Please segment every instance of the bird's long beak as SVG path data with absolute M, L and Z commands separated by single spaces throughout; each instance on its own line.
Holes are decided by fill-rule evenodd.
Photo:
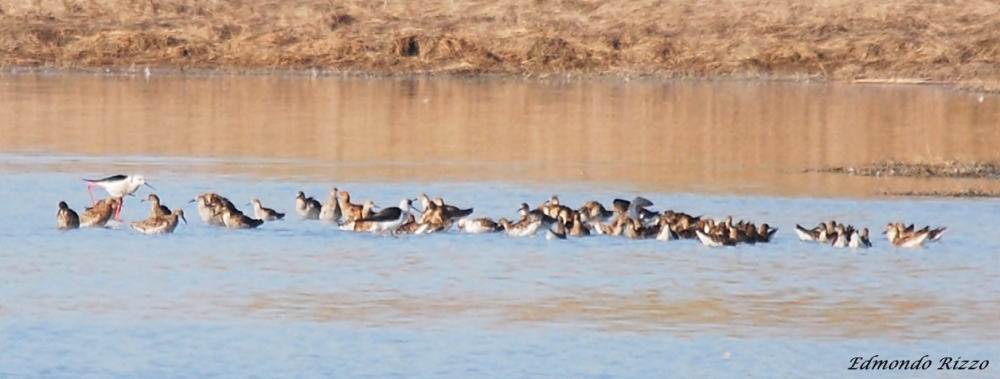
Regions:
M 193 199 L 188 202 L 189 203 L 194 203 L 198 200 L 197 199 Z
M 244 206 L 251 206 L 252 204 L 253 203 L 248 203 Z
M 180 217 L 185 224 L 189 223 L 187 222 L 185 217 L 182 213 L 180 216 Z
M 144 183 L 144 185 L 154 190 L 157 190 L 154 187 L 147 183 Z
M 139 200 L 141 201 L 139 202 L 144 202 L 147 200 L 144 198 Z

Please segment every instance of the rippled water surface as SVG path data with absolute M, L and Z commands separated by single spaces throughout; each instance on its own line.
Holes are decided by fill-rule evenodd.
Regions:
M 998 159 L 1000 100 L 941 88 L 698 82 L 663 83 L 351 80 L 287 78 L 117 78 L 66 76 L 0 76 L 0 206 L 5 217 L 0 239 L 0 377 L 30 378 L 323 377 L 540 377 L 839 378 L 860 375 L 847 369 L 855 356 L 936 360 L 929 371 L 866 373 L 880 377 L 997 377 L 1000 367 L 1000 246 L 993 237 L 1000 203 L 990 200 L 878 197 L 881 191 L 999 189 L 996 181 L 869 178 L 801 173 L 804 168 L 861 164 L 883 159 L 931 161 Z M 474 206 L 478 216 L 513 218 L 520 202 L 538 205 L 554 193 L 570 206 L 644 194 L 658 209 L 766 222 L 780 229 L 772 244 L 710 250 L 693 241 L 658 242 L 596 237 L 563 241 L 456 233 L 388 238 L 343 232 L 323 223 L 288 219 L 243 232 L 205 226 L 188 200 L 205 191 L 219 192 L 241 206 L 253 198 L 293 215 L 296 190 L 322 199 L 333 185 L 386 207 L 423 192 L 461 206 Z M 132 172 L 144 173 L 166 205 L 186 209 L 189 223 L 170 236 L 142 236 L 124 227 L 56 232 L 54 216 L 60 199 L 80 212 L 90 202 L 82 179 Z M 850 251 L 796 241 L 792 227 L 831 219 L 879 230 L 889 220 L 949 226 L 943 241 L 917 250 L 895 249 L 876 231 L 873 250 Z M 949 356 L 997 361 L 984 372 L 937 372 L 937 359 Z M 145 188 L 125 200 L 125 222 L 146 217 Z

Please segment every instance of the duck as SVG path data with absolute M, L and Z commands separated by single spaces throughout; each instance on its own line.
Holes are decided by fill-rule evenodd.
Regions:
M 736 242 L 738 244 L 742 243 L 749 244 L 755 244 L 757 231 L 755 225 L 752 223 L 747 223 L 743 221 L 732 225 L 730 219 L 730 224 L 733 227 L 727 227 L 731 236 Z
M 100 228 L 105 227 L 107 223 L 114 215 L 116 209 L 120 201 L 120 199 L 106 198 L 98 201 L 92 207 L 86 208 L 84 212 L 79 217 L 80 223 L 80 227 L 95 227 Z
M 837 225 L 835 229 L 834 237 L 831 241 L 831 246 L 838 248 L 844 248 L 848 246 L 850 237 L 844 226 L 845 225 Z
M 681 239 L 679 235 L 676 231 L 675 232 L 669 223 L 662 220 L 666 219 L 661 219 L 659 227 L 659 231 L 656 236 L 655 239 L 659 241 L 669 241 Z
M 660 232 L 659 228 L 644 226 L 641 222 L 631 218 L 625 218 L 623 227 L 625 236 L 630 239 L 643 239 L 655 237 Z
M 296 197 L 296 210 L 302 219 L 307 220 L 315 220 L 319 219 L 319 215 L 323 205 L 313 198 L 311 197 L 306 197 L 303 191 L 298 191 Z
M 146 201 L 150 202 L 151 208 L 149 219 L 167 216 L 171 214 L 171 212 L 169 208 L 161 204 L 159 197 L 155 194 L 150 193 L 146 199 L 140 200 L 141 202 Z
M 395 234 L 413 234 L 423 225 L 417 222 L 415 216 L 410 213 L 407 217 L 406 222 L 395 231 Z
M 404 197 L 400 202 L 398 207 L 387 207 L 372 216 L 356 220 L 360 222 L 370 222 L 374 224 L 379 233 L 384 233 L 391 236 L 400 227 L 407 221 L 410 214 L 413 200 Z
M 347 221 L 340 225 L 340 229 L 346 231 L 361 232 L 365 232 L 378 233 L 378 225 L 373 221 L 365 220 L 365 221 L 351 219 L 352 220 Z
M 539 209 L 531 210 L 527 203 L 521 203 L 518 211 L 521 217 L 521 221 L 530 220 L 540 222 L 539 226 L 545 228 L 550 228 L 557 220 L 554 218 L 547 215 Z
M 552 218 L 558 218 L 562 214 L 568 214 L 572 212 L 572 209 L 564 205 L 560 204 L 558 196 L 552 195 L 549 200 L 542 204 L 538 209 L 539 210 L 546 215 Z
M 442 222 L 432 222 L 421 224 L 414 234 L 419 235 L 429 234 L 436 233 L 445 232 L 450 229 L 455 222 L 451 220 L 446 220 Z
M 585 224 L 582 220 L 582 215 L 578 212 L 571 216 L 571 223 L 569 231 L 569 235 L 573 237 L 581 237 L 590 236 L 591 234 L 590 230 Z
M 218 211 L 222 214 L 224 223 L 227 228 L 234 229 L 251 229 L 256 228 L 264 223 L 262 219 L 257 219 L 247 216 L 234 207 L 220 206 L 222 210 Z
M 618 218 L 622 218 L 626 217 L 641 221 L 644 226 L 650 226 L 659 222 L 659 213 L 647 210 L 646 207 L 653 206 L 653 202 L 641 196 L 637 196 L 630 201 L 621 199 L 614 199 L 613 204 Z
M 698 228 L 698 224 L 703 222 L 700 218 L 692 223 L 690 218 L 679 217 L 670 227 L 676 234 L 679 239 L 697 239 L 697 236 L 695 232 Z
M 462 209 L 452 205 L 446 204 L 441 197 L 436 197 L 433 203 L 440 211 L 442 221 L 455 220 L 467 217 L 474 212 L 474 208 Z
M 716 227 L 715 230 L 712 230 L 707 233 L 698 228 L 696 231 L 696 235 L 701 243 L 706 246 L 712 248 L 726 246 L 736 246 L 736 240 L 735 235 L 736 230 L 731 228 L 729 232 L 725 232 L 722 227 Z
M 567 231 L 563 222 L 556 222 L 554 225 L 546 230 L 546 240 L 563 240 L 567 239 Z
M 443 214 L 443 210 L 434 202 L 428 202 L 426 207 L 424 208 L 419 221 L 421 223 L 440 222 L 444 222 L 445 218 Z
M 452 225 L 453 221 L 449 220 L 441 222 L 418 222 L 414 215 L 410 214 L 407 219 L 407 220 L 396 232 L 397 235 L 402 234 L 411 234 L 420 235 L 444 232 L 448 230 Z
M 362 204 L 353 204 L 351 201 L 351 194 L 347 191 L 339 191 L 340 199 L 339 204 L 342 212 L 342 216 L 345 223 L 359 219 L 371 217 L 374 213 L 373 211 L 376 207 L 374 202 L 370 200 L 367 201 Z
M 502 226 L 509 236 L 516 237 L 526 237 L 535 235 L 542 225 L 542 218 L 534 217 L 532 218 L 524 218 L 516 223 L 512 223 L 505 218 L 499 219 L 498 223 Z
M 421 207 L 426 211 L 431 206 L 433 202 L 430 198 L 429 196 L 424 193 L 420 193 L 417 197 L 417 199 L 420 203 Z
M 591 224 L 594 228 L 595 234 L 601 235 L 618 236 L 622 235 L 624 231 L 626 222 L 625 223 L 625 218 L 615 218 L 608 224 L 597 222 Z
M 774 234 L 778 231 L 778 228 L 774 228 L 770 227 L 767 223 L 762 223 L 758 230 L 756 234 L 756 242 L 761 243 L 769 243 Z
M 340 205 L 338 192 L 338 188 L 332 188 L 329 195 L 327 203 L 322 205 L 319 216 L 319 219 L 324 222 L 338 224 L 342 218 L 343 214 Z
M 222 210 L 226 208 L 231 208 L 235 209 L 235 205 L 226 198 L 213 192 L 207 192 L 197 196 L 189 202 L 193 203 L 197 203 L 198 212 L 200 217 L 207 225 L 225 227 Z
M 917 247 L 922 247 L 926 242 L 933 241 L 938 241 L 941 237 L 946 229 L 946 227 L 932 229 L 928 226 L 916 231 L 914 225 L 904 226 L 902 222 L 894 224 L 888 223 L 886 229 L 885 234 L 892 245 L 899 247 L 904 247 L 908 248 Z
M 928 238 L 930 242 L 935 242 L 940 241 L 940 240 L 947 228 L 948 227 L 939 227 L 941 228 L 931 229 L 928 231 L 929 235 Z
M 138 231 L 143 234 L 151 235 L 158 234 L 168 234 L 173 233 L 179 223 L 179 220 L 183 220 L 185 224 L 187 223 L 182 209 L 174 209 L 171 213 L 165 216 L 152 217 L 144 221 L 137 221 L 130 224 L 131 228 Z
M 872 245 L 869 239 L 869 232 L 868 228 L 863 228 L 860 232 L 856 230 L 851 235 L 848 246 L 855 249 L 860 248 L 870 248 Z
M 606 222 L 614 215 L 614 211 L 606 209 L 603 204 L 595 200 L 588 201 L 576 211 L 581 215 L 581 221 L 586 222 Z
M 254 209 L 254 218 L 262 220 L 268 222 L 280 220 L 284 218 L 286 214 L 275 211 L 274 209 L 263 207 L 259 199 L 254 198 L 249 205 L 252 205 Z
M 807 229 L 798 224 L 795 225 L 795 231 L 800 241 L 821 242 L 826 242 L 827 230 L 827 225 L 823 223 L 819 223 L 817 227 L 811 229 Z
M 57 226 L 59 230 L 70 230 L 79 228 L 81 224 L 80 219 L 77 213 L 69 207 L 65 201 L 60 201 L 58 205 L 57 220 Z
M 466 219 L 464 218 L 457 221 L 457 227 L 459 231 L 463 231 L 470 234 L 492 233 L 501 231 L 503 230 L 503 226 L 489 218 Z

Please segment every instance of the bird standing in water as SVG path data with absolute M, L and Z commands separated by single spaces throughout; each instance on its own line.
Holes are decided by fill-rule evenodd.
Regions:
M 141 185 L 145 185 L 150 188 L 156 190 L 150 185 L 149 185 L 141 175 L 117 175 L 95 180 L 87 179 L 83 179 L 88 182 L 87 187 L 92 202 L 92 206 L 96 204 L 91 188 L 98 187 L 105 189 L 118 203 L 115 210 L 114 219 L 121 222 L 120 215 L 123 203 L 123 197 L 135 193 Z

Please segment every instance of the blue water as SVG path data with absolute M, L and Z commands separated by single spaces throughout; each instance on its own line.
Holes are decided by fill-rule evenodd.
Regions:
M 138 322 L 113 320 L 85 322 L 68 321 L 4 327 L 5 336 L 24 341 L 12 346 L 20 352 L 0 358 L 7 375 L 18 377 L 234 377 L 257 378 L 290 377 L 350 377 L 354 378 L 529 377 L 574 378 L 634 377 L 724 378 L 739 377 L 845 377 L 854 375 L 872 377 L 992 377 L 993 370 L 955 373 L 938 371 L 936 361 L 928 371 L 906 372 L 847 372 L 846 356 L 899 354 L 900 359 L 918 360 L 921 354 L 941 351 L 941 344 L 920 343 L 904 346 L 876 341 L 811 341 L 776 338 L 743 339 L 714 336 L 684 338 L 663 334 L 602 334 L 555 328 L 495 331 L 457 326 L 441 332 L 394 328 L 354 328 L 335 324 L 259 322 L 208 322 L 192 323 L 153 321 Z M 953 343 L 947 352 L 967 357 L 996 355 L 996 350 L 970 343 Z
M 1 175 L 0 201 L 5 217 L 0 234 L 0 378 L 113 378 L 434 377 L 696 378 L 997 377 L 1000 355 L 1000 244 L 986 237 L 995 234 L 991 215 L 1000 214 L 1000 203 L 988 200 L 787 198 L 644 193 L 659 209 L 767 222 L 781 230 L 772 244 L 710 250 L 693 241 L 658 242 L 606 237 L 548 241 L 542 237 L 517 239 L 501 235 L 445 234 L 388 238 L 343 232 L 323 223 L 295 220 L 293 203 L 297 189 L 322 199 L 331 186 L 350 190 L 358 202 L 369 198 L 384 206 L 423 192 L 461 206 L 474 206 L 478 216 L 515 218 L 518 203 L 539 204 L 555 192 L 566 205 L 636 195 L 634 188 L 594 189 L 585 184 L 566 184 L 541 191 L 525 185 L 496 183 L 312 183 L 233 175 L 215 177 L 167 168 L 146 175 L 165 205 L 184 208 L 189 220 L 172 235 L 145 237 L 126 228 L 56 231 L 54 216 L 60 199 L 79 212 L 90 202 L 81 177 L 99 177 L 109 173 L 16 170 Z M 253 230 L 227 230 L 204 225 L 190 199 L 206 190 L 223 194 L 240 206 L 255 197 L 291 217 Z M 985 372 L 924 371 L 863 373 L 847 371 L 851 357 L 877 355 L 891 359 L 958 357 L 998 361 Z M 796 223 L 808 225 L 833 218 L 873 229 L 874 249 L 853 251 L 797 241 L 791 227 Z M 949 226 L 943 241 L 914 251 L 891 248 L 878 233 L 886 221 Z M 130 196 L 121 215 L 126 221 L 144 219 L 148 206 Z

